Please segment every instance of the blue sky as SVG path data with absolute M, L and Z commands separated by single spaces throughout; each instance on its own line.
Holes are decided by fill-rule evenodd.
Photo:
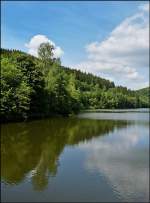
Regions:
M 1 46 L 5 48 L 13 48 L 25 51 L 31 53 L 35 53 L 34 44 L 38 39 L 41 40 L 46 39 L 55 44 L 57 48 L 57 52 L 58 56 L 61 56 L 62 64 L 88 72 L 105 77 L 109 79 L 114 80 L 116 84 L 125 85 L 134 89 L 146 86 L 148 83 L 148 68 L 147 63 L 142 62 L 142 58 L 138 63 L 142 67 L 135 67 L 135 53 L 141 47 L 136 47 L 132 44 L 125 48 L 130 52 L 129 57 L 130 58 L 129 62 L 121 64 L 120 62 L 122 59 L 120 55 L 117 55 L 116 51 L 111 48 L 112 52 L 107 47 L 115 46 L 111 41 L 110 45 L 111 38 L 116 39 L 117 35 L 123 36 L 121 31 L 112 34 L 113 31 L 127 19 L 142 12 L 143 12 L 144 18 L 142 16 L 142 24 L 140 17 L 137 17 L 136 22 L 131 19 L 128 25 L 124 25 L 127 31 L 133 24 L 133 31 L 129 30 L 129 32 L 125 34 L 125 39 L 133 34 L 138 32 L 139 35 L 135 36 L 137 39 L 142 31 L 143 36 L 146 36 L 147 24 L 145 23 L 147 8 L 148 3 L 143 1 L 133 2 L 119 2 L 115 1 L 109 2 L 44 2 L 29 2 L 21 1 L 19 2 L 2 2 L 1 37 Z M 147 57 L 147 51 L 146 42 L 144 45 L 138 40 L 139 46 L 145 46 L 140 52 L 142 52 L 143 57 Z M 127 51 L 121 49 L 119 53 L 125 53 L 127 58 Z M 118 44 L 123 41 L 123 37 L 119 38 Z M 105 55 L 100 53 L 103 47 Z M 115 66 L 119 60 L 118 68 L 115 68 Z M 125 74 L 127 74 L 127 78 L 123 79 Z M 134 54 L 133 59 L 131 58 L 131 54 Z M 34 36 L 38 36 L 35 41 Z M 128 61 L 125 57 L 123 61 Z M 134 39 L 128 39 L 134 42 Z M 134 51 L 130 49 L 134 47 Z M 113 57 L 111 53 L 115 53 Z M 126 47 L 123 43 L 122 46 Z M 108 67 L 111 62 L 113 63 Z M 145 30 L 144 34 L 142 30 Z M 45 36 L 42 39 L 41 36 Z M 137 86 L 137 80 L 139 83 Z

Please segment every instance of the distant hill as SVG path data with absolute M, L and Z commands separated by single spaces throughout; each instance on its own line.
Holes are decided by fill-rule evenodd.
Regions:
M 145 96 L 147 97 L 150 96 L 150 87 L 145 87 L 147 88 L 143 88 L 135 91 L 140 95 Z
M 141 99 L 143 103 L 149 103 L 150 106 L 150 87 L 145 87 L 147 88 L 138 89 L 140 90 L 134 91 L 137 93 Z

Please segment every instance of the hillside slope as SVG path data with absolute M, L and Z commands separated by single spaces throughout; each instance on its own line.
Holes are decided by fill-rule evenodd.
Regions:
M 147 88 L 143 88 L 136 91 L 139 95 L 146 96 L 146 97 L 150 96 L 150 87 L 145 87 Z
M 150 103 L 150 87 L 145 87 L 147 88 L 143 88 L 136 91 L 136 92 L 139 96 L 144 104 L 144 101 L 146 103 Z
M 51 61 L 43 61 L 26 53 L 20 51 L 1 49 L 1 120 L 10 120 L 23 119 L 33 117 L 43 117 L 57 114 L 66 115 L 72 114 L 84 109 L 98 109 L 143 108 L 149 106 L 147 91 L 147 88 L 139 91 L 133 91 L 121 86 L 115 86 L 114 82 L 102 78 L 89 73 L 84 73 L 78 70 L 68 68 L 60 65 L 60 62 L 55 59 L 51 59 Z

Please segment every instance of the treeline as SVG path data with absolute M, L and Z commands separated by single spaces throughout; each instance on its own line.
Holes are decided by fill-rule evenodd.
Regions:
M 135 91 L 131 91 L 124 87 L 115 87 L 114 83 L 99 77 L 76 70 L 71 69 L 61 66 L 61 60 L 53 57 L 53 51 L 54 47 L 47 43 L 40 45 L 38 52 L 39 57 L 37 58 L 17 50 L 11 50 L 1 49 L 1 121 L 14 120 L 18 120 L 30 118 L 51 116 L 56 114 L 66 116 L 76 113 L 83 109 L 110 108 L 131 108 L 148 107 L 149 103 L 143 96 Z

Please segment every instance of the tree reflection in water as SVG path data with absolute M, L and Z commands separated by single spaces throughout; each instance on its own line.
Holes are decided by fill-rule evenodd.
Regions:
M 52 118 L 54 119 L 39 120 L 26 123 L 17 123 L 5 124 L 1 126 L 1 156 L 2 154 L 1 163 L 1 173 L 2 179 L 9 184 L 19 184 L 31 172 L 32 183 L 35 190 L 41 190 L 45 189 L 48 183 L 49 176 L 56 176 L 58 168 L 58 163 L 59 157 L 62 152 L 67 145 L 74 145 L 80 142 L 85 142 L 89 140 L 93 137 L 108 135 L 109 132 L 113 132 L 115 128 L 121 128 L 125 127 L 129 124 L 127 121 L 105 120 L 99 120 L 64 118 Z

